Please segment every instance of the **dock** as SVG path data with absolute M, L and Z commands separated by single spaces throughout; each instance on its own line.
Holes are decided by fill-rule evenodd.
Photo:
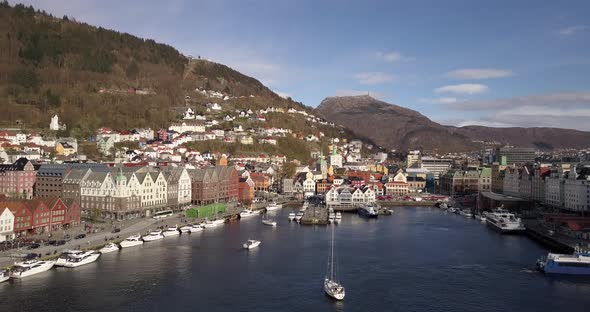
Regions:
M 550 233 L 548 229 L 544 228 L 538 221 L 534 220 L 525 221 L 526 232 L 527 236 L 536 241 L 546 246 L 555 252 L 566 253 L 573 253 L 576 247 L 584 243 L 580 240 L 573 238 L 557 233 Z

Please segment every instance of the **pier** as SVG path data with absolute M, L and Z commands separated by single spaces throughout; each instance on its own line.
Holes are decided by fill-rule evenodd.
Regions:
M 527 236 L 536 241 L 548 247 L 552 250 L 556 252 L 567 253 L 573 253 L 577 246 L 582 246 L 583 241 L 578 239 L 572 238 L 556 232 L 550 232 L 550 230 L 542 226 L 539 221 L 533 220 L 524 221 L 526 229 Z
M 328 210 L 325 206 L 310 205 L 304 213 L 304 214 L 299 224 L 308 225 L 328 225 Z

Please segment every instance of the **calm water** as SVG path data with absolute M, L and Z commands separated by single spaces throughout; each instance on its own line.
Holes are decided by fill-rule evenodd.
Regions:
M 474 220 L 428 208 L 401 208 L 391 217 L 381 217 L 377 220 L 366 220 L 353 215 L 344 215 L 343 223 L 336 227 L 336 239 L 341 281 L 348 291 L 344 302 L 334 302 L 324 295 L 322 287 L 328 252 L 330 232 L 328 227 L 302 227 L 286 219 L 287 210 L 277 213 L 278 227 L 274 228 L 262 225 L 258 217 L 200 233 L 148 243 L 140 247 L 102 256 L 96 263 L 74 269 L 59 268 L 24 280 L 0 284 L 0 311 L 300 311 L 583 311 L 590 305 L 590 282 L 583 279 L 548 278 L 532 269 L 535 259 L 547 251 L 525 237 L 500 235 Z M 248 238 L 261 239 L 263 244 L 257 249 L 246 251 L 239 247 Z

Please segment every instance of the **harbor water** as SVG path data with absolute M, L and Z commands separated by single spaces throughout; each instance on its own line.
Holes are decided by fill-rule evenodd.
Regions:
M 288 208 L 276 212 L 277 227 L 264 226 L 258 216 L 197 233 L 168 238 L 101 256 L 97 262 L 74 269 L 57 268 L 22 280 L 13 280 L 0 284 L 0 311 L 358 311 L 583 311 L 590 305 L 590 280 L 583 278 L 548 277 L 534 270 L 534 261 L 548 251 L 525 236 L 503 236 L 475 220 L 444 212 L 435 208 L 397 208 L 393 216 L 381 216 L 377 219 L 364 219 L 352 214 L 344 214 L 342 222 L 335 227 L 338 274 L 347 294 L 343 302 L 335 302 L 323 293 L 323 283 L 329 250 L 330 230 L 328 226 L 302 226 L 287 220 Z M 260 247 L 250 250 L 241 249 L 247 239 L 262 240 Z

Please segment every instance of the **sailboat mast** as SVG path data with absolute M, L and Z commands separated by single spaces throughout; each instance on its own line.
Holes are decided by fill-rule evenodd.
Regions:
M 331 271 L 331 280 L 334 281 L 334 227 L 332 224 L 331 228 L 332 227 L 331 245 L 331 267 L 330 265 Z

